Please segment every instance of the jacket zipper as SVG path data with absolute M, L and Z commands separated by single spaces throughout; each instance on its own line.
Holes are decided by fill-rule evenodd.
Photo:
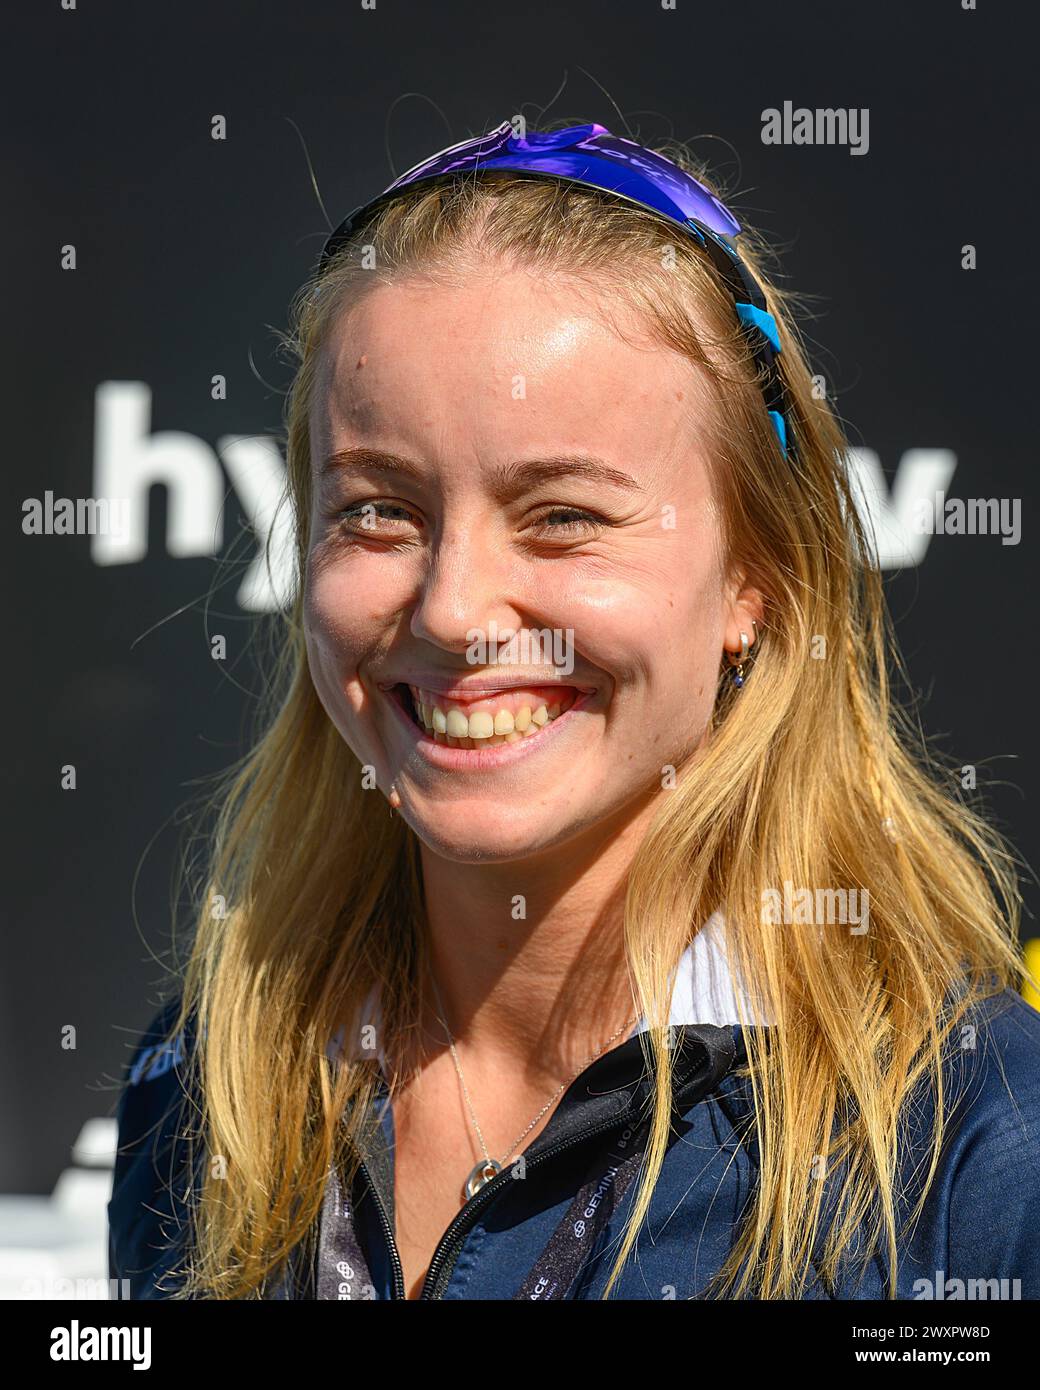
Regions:
M 511 1179 L 506 1168 L 484 1186 L 451 1223 L 442 1237 L 427 1269 L 419 1301 L 434 1301 L 433 1289 L 445 1265 L 483 1208 Z M 395 1300 L 407 1301 L 402 1264 L 393 1229 L 384 1205 L 365 1165 L 359 1154 L 358 1170 L 372 1195 L 390 1255 L 393 1276 Z M 630 1102 L 621 1113 L 566 1139 L 536 1155 L 526 1166 L 531 1169 L 574 1146 L 613 1128 L 620 1127 L 631 1118 L 633 1107 Z M 682 1093 L 692 1078 L 688 1075 L 676 1085 L 676 1104 L 680 1101 Z
M 358 1154 L 359 1162 L 358 1170 L 372 1197 L 382 1226 L 384 1235 L 391 1259 L 394 1287 L 394 1298 L 402 1300 L 406 1298 L 403 1270 L 392 1226 L 381 1198 L 363 1161 Z
M 448 1257 L 472 1224 L 474 1218 L 489 1200 L 510 1181 L 507 1170 L 503 1170 L 475 1196 L 452 1222 L 442 1238 L 428 1267 L 419 1300 L 433 1300 L 432 1290 Z M 407 1301 L 402 1264 L 392 1226 L 381 1198 L 363 1161 L 359 1157 L 358 1171 L 373 1198 L 391 1260 L 395 1300 Z M 528 1169 L 606 1130 L 624 1124 L 631 1110 L 627 1107 L 623 1113 L 570 1137 L 535 1156 L 528 1165 Z
M 506 1168 L 491 1181 L 487 1183 L 451 1223 L 436 1250 L 427 1271 L 419 1301 L 434 1301 L 433 1289 L 449 1257 L 454 1254 L 482 1208 L 512 1179 Z M 536 1155 L 527 1165 L 528 1171 L 545 1161 L 598 1134 L 624 1124 L 630 1116 L 631 1107 L 627 1107 L 623 1113 L 570 1137 Z

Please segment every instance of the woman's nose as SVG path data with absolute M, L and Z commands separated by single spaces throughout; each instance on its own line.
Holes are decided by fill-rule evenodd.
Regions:
M 447 650 L 461 650 L 471 641 L 474 628 L 485 634 L 493 623 L 499 630 L 519 627 L 514 592 L 515 566 L 502 542 L 494 537 L 490 528 L 464 524 L 450 533 L 443 533 L 431 551 L 428 566 L 421 578 L 411 618 L 412 634 Z

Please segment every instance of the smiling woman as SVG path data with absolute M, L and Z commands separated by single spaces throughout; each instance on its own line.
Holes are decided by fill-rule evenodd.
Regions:
M 619 816 L 629 829 L 653 812 L 664 763 L 687 757 L 702 737 L 714 702 L 718 653 L 761 615 L 761 601 L 725 576 L 702 427 L 710 408 L 709 385 L 682 354 L 621 338 L 562 272 L 540 279 L 523 267 L 493 266 L 463 273 L 457 284 L 432 284 L 411 276 L 372 288 L 332 325 L 308 428 L 321 456 L 337 458 L 312 493 L 305 617 L 310 672 L 328 716 L 385 788 L 394 780 L 405 818 L 447 864 L 477 845 L 482 863 L 540 852 Z M 472 635 L 492 623 L 575 632 L 575 669 L 567 679 L 590 695 L 560 726 L 492 758 L 481 733 L 492 689 L 510 689 L 526 728 L 544 727 L 557 700 L 539 695 L 546 669 L 466 670 L 465 653 Z M 449 756 L 396 714 L 391 688 L 403 683 L 442 697 L 443 738 L 470 756 Z M 475 788 L 468 779 L 445 785 L 442 772 L 495 765 L 500 774 Z M 547 461 L 561 441 L 601 457 Z M 616 879 L 624 854 L 609 868 L 598 845 L 594 873 Z M 692 658 L 690 668 L 671 659 L 679 628 Z M 476 736 L 461 707 L 478 698 Z M 669 506 L 685 523 L 662 527 Z M 630 312 L 625 325 L 634 338 L 640 325 Z M 351 596 L 365 594 L 364 617 Z M 691 689 L 691 670 L 705 677 Z
M 136 1073 L 124 1094 L 111 1222 L 112 1277 L 131 1277 L 137 1297 L 525 1299 L 917 1297 L 913 1277 L 1018 1278 L 1040 1297 L 1034 1197 L 1015 1175 L 1038 1159 L 1040 1017 L 1018 997 L 1017 885 L 1006 848 L 982 818 L 953 798 L 888 697 L 891 644 L 872 547 L 852 502 L 837 419 L 819 399 L 783 299 L 765 278 L 764 255 L 681 154 L 671 161 L 593 126 L 519 135 L 508 125 L 419 166 L 340 227 L 294 306 L 287 452 L 298 574 L 264 735 L 227 786 L 192 953 L 174 1006 L 156 1021 L 154 1038 L 178 1041 L 177 1065 Z M 764 905 L 795 884 L 826 918 L 778 920 Z M 493 660 L 487 637 L 551 634 L 551 643 L 508 642 Z M 182 1200 L 155 1186 L 171 1166 L 186 1177 Z M 171 1152 L 155 1164 L 155 1130 Z

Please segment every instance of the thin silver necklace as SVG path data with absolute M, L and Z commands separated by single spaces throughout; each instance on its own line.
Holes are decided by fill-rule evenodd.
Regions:
M 468 1176 L 463 1188 L 463 1205 L 502 1170 L 508 1160 L 519 1148 L 522 1141 L 549 1109 L 562 1092 L 627 1029 L 636 1022 L 637 1015 L 633 1014 L 598 1050 L 582 1062 L 569 1078 L 564 1081 L 506 1152 L 501 1163 L 491 1158 L 478 1121 L 463 1074 L 452 1033 L 444 1017 L 444 1007 L 436 981 L 431 972 L 430 977 L 437 999 L 439 1018 L 449 1042 L 450 1050 L 466 1104 L 485 1158 L 475 1166 Z

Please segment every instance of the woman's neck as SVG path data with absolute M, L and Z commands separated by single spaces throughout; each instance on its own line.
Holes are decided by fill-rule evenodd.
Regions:
M 449 1029 L 471 1062 L 490 1072 L 499 1068 L 524 1072 L 532 1081 L 560 1077 L 604 1044 L 631 1017 L 631 1028 L 638 1022 L 624 955 L 623 912 L 629 867 L 652 807 L 647 808 L 604 843 L 571 842 L 559 851 L 504 864 L 462 865 L 439 858 L 422 847 L 422 862 L 429 931 L 429 961 Z M 424 1029 L 429 1045 L 444 1041 L 433 989 Z

